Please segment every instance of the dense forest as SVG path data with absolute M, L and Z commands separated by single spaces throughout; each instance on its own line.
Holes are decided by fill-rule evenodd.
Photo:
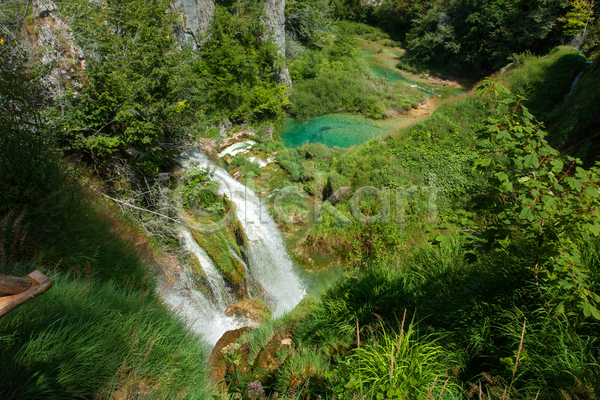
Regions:
M 0 399 L 456 399 L 596 399 L 600 390 L 600 114 L 600 4 L 592 0 L 380 0 L 177 0 L 64 0 L 2 0 L 0 8 L 0 274 L 21 277 L 39 269 L 54 282 L 51 290 L 0 318 Z M 198 320 L 184 309 L 184 291 L 202 308 L 219 310 L 215 318 Z M 247 207 L 269 216 L 252 226 Z M 291 126 L 303 135 L 292 144 Z M 274 284 L 263 276 L 276 274 Z

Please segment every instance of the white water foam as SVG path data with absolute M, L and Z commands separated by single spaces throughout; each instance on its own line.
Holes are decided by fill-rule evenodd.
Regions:
M 189 152 L 188 163 L 196 163 L 200 166 L 210 166 L 215 180 L 221 183 L 221 192 L 226 193 L 228 197 L 236 206 L 236 217 L 241 223 L 249 242 L 247 248 L 250 272 L 275 302 L 274 316 L 278 316 L 293 309 L 306 294 L 306 290 L 300 279 L 294 270 L 294 265 L 285 247 L 283 239 L 274 221 L 267 211 L 266 207 L 252 190 L 234 179 L 224 170 L 214 166 L 199 150 L 193 150 Z
M 241 153 L 246 153 L 249 151 L 249 147 L 253 146 L 256 142 L 251 140 L 247 140 L 249 141 L 238 142 L 228 147 L 218 154 L 218 157 L 221 158 L 228 154 L 232 156 L 234 156 Z
M 214 346 L 225 332 L 243 327 L 245 323 L 235 318 L 223 315 L 225 310 L 218 307 L 207 299 L 202 293 L 192 288 L 187 281 L 179 281 L 177 286 L 168 290 L 161 290 L 162 296 L 166 304 L 170 306 L 183 320 L 185 320 L 192 330 L 201 334 L 203 338 L 209 345 Z
M 261 158 L 257 157 L 248 157 L 248 160 L 252 163 L 253 163 L 257 165 L 261 168 L 265 167 L 269 164 L 275 162 L 275 158 L 273 157 L 267 158 L 267 160 L 262 160 Z
M 235 180 L 224 170 L 215 166 L 199 150 L 190 150 L 182 163 L 185 169 L 191 164 L 195 164 L 199 167 L 211 167 L 214 179 L 221 183 L 221 189 L 236 206 L 236 216 L 242 225 L 248 240 L 247 249 L 249 262 L 248 269 L 250 274 L 249 279 L 253 279 L 261 285 L 275 304 L 273 312 L 276 317 L 293 309 L 306 294 L 306 290 L 300 279 L 294 270 L 294 265 L 286 249 L 282 238 L 275 223 L 260 200 L 253 191 Z M 209 300 L 202 292 L 194 289 L 186 274 L 177 281 L 174 287 L 161 289 L 162 298 L 171 307 L 189 324 L 190 328 L 201 334 L 207 343 L 214 346 L 221 336 L 227 331 L 247 326 L 249 322 L 224 315 L 227 305 L 233 301 L 217 269 L 206 253 L 197 243 L 189 231 L 182 230 L 181 235 L 184 246 L 196 255 L 208 279 L 210 288 L 214 295 L 214 301 Z

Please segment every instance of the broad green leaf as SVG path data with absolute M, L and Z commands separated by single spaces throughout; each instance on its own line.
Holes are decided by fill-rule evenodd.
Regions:
M 477 160 L 476 165 L 480 165 L 484 167 L 489 166 L 491 164 L 492 160 L 492 158 L 487 158 L 485 159 Z
M 586 197 L 596 198 L 599 197 L 600 194 L 598 189 L 590 186 L 588 185 L 583 192 Z
M 600 319 L 600 312 L 598 309 L 588 302 L 586 302 L 583 307 L 584 315 L 587 317 L 592 316 L 596 319 Z
M 588 182 L 589 180 L 588 173 L 583 168 L 579 167 L 577 167 L 576 170 L 577 171 L 575 175 L 580 181 L 584 182 Z
M 534 153 L 532 153 L 524 157 L 524 163 L 525 167 L 537 167 L 539 164 L 539 160 L 536 154 Z
M 529 112 L 527 108 L 523 106 L 522 108 L 523 114 L 524 117 L 530 120 L 534 118 L 532 114 Z
M 554 196 L 549 196 L 545 195 L 547 196 L 543 196 L 542 200 L 544 204 L 545 207 L 543 208 L 550 210 L 554 209 L 556 206 L 557 202 Z
M 566 177 L 568 178 L 565 178 L 566 183 L 572 188 L 570 189 L 580 192 L 582 188 L 582 184 L 578 179 L 570 177 Z
M 509 177 L 508 176 L 505 172 L 499 172 L 494 175 L 502 182 L 504 182 L 508 181 Z
M 594 224 L 588 223 L 584 224 L 583 227 L 588 230 L 596 236 L 600 235 L 600 224 L 597 222 L 592 223 Z
M 519 215 L 519 219 L 526 219 L 531 222 L 532 221 L 534 220 L 534 215 L 530 207 L 526 206 L 524 206 L 521 211 Z
M 510 133 L 505 130 L 502 131 L 497 134 L 497 139 L 511 139 L 511 137 Z

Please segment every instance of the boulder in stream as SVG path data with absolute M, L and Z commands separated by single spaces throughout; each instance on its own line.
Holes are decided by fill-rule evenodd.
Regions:
M 226 360 L 222 351 L 228 346 L 235 345 L 235 342 L 243 335 L 251 329 L 248 327 L 243 327 L 238 329 L 227 331 L 222 336 L 217 342 L 211 353 L 208 362 L 212 384 L 217 384 L 222 381 L 220 388 L 224 391 L 226 391 L 226 385 L 224 380 L 231 367 Z
M 251 298 L 253 299 L 243 300 L 228 306 L 225 312 L 226 315 L 232 317 L 236 317 L 245 319 L 258 325 L 266 321 L 271 315 L 271 311 L 265 303 L 258 298 Z

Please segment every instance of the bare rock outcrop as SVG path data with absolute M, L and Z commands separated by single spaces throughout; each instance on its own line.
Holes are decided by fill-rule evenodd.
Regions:
M 217 342 L 209 358 L 208 363 L 210 371 L 211 381 L 214 384 L 221 383 L 219 387 L 221 390 L 226 391 L 226 386 L 224 382 L 226 374 L 232 370 L 232 366 L 227 361 L 224 355 L 226 353 L 237 351 L 237 347 L 234 347 L 237 340 L 243 335 L 251 329 L 247 327 L 244 327 L 239 329 L 227 331 L 223 335 Z M 243 363 L 245 363 L 246 359 L 242 359 Z
M 285 58 L 286 47 L 285 30 L 285 0 L 265 0 L 264 5 L 264 9 L 266 17 L 264 23 L 272 36 L 272 38 L 278 47 L 278 54 Z M 277 81 L 288 86 L 292 84 L 291 78 L 288 69 L 284 67 L 281 70 L 277 71 Z
M 33 42 L 33 51 L 41 56 L 41 64 L 52 66 L 49 74 L 44 77 L 43 83 L 46 88 L 55 98 L 59 98 L 68 87 L 81 87 L 85 68 L 84 51 L 77 45 L 69 21 L 60 14 L 56 5 L 53 0 L 35 0 L 33 4 L 33 11 L 37 28 L 35 37 L 31 38 Z
M 214 14 L 215 6 L 214 0 L 175 0 L 173 3 L 174 8 L 178 11 L 181 18 L 180 25 L 177 33 L 181 42 L 191 42 L 201 45 L 202 38 L 208 29 L 212 20 Z
M 266 321 L 271 316 L 271 311 L 266 304 L 257 298 L 242 300 L 236 303 L 229 305 L 225 311 L 225 315 L 244 319 L 257 325 L 258 325 Z

